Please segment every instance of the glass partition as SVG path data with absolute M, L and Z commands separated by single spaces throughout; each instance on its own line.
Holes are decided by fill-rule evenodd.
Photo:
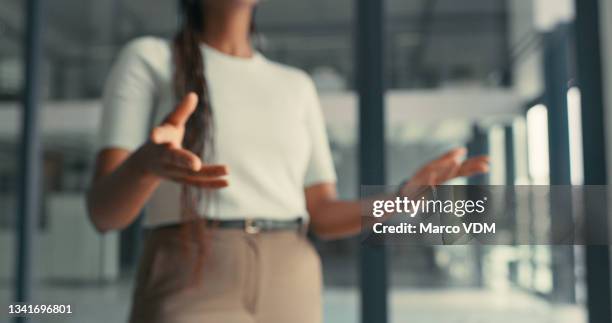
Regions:
M 542 13 L 536 13 L 539 1 L 433 1 L 411 2 L 389 0 L 386 15 L 387 66 L 386 81 L 389 87 L 386 110 L 387 184 L 397 185 L 408 178 L 426 162 L 457 146 L 463 146 L 486 151 L 491 160 L 491 170 L 483 185 L 546 185 L 550 184 L 548 109 L 544 101 L 534 102 L 526 111 L 523 106 L 536 95 L 543 95 L 546 79 L 541 39 L 544 32 L 537 29 Z M 491 246 L 471 245 L 441 246 L 388 245 L 391 322 L 471 322 L 478 321 L 513 322 L 520 320 L 526 322 L 586 322 L 582 260 L 582 248 L 561 246 Z M 531 202 L 516 209 L 519 225 L 514 234 L 527 234 L 534 229 L 532 221 L 535 215 L 550 214 L 548 201 Z M 581 133 L 575 128 L 579 123 L 579 92 L 575 88 L 568 91 L 571 134 Z M 573 151 L 580 151 L 579 138 L 572 137 Z M 475 184 L 467 179 L 449 183 L 457 185 Z M 574 160 L 573 165 L 581 165 L 579 160 Z

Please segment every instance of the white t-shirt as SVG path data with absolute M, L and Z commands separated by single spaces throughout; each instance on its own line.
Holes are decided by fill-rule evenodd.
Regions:
M 200 209 L 207 217 L 224 220 L 249 218 L 290 219 L 308 216 L 305 205 L 304 188 L 315 184 L 335 182 L 336 177 L 319 100 L 313 83 L 307 74 L 297 69 L 269 61 L 259 53 L 250 58 L 240 58 L 227 55 L 208 46 L 202 45 L 215 127 L 214 140 L 215 154 L 213 162 L 229 166 L 229 187 L 217 191 L 203 201 Z M 176 104 L 172 86 L 174 69 L 171 54 L 171 45 L 168 40 L 146 37 L 132 41 L 123 49 L 109 76 L 103 99 L 103 117 L 99 148 L 122 148 L 134 151 L 146 141 L 151 127 L 160 123 Z M 180 222 L 180 185 L 170 181 L 164 181 L 147 204 L 145 225 L 152 226 Z

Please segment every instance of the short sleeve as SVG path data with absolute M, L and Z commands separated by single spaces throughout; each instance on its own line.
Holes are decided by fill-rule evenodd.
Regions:
M 147 140 L 155 94 L 155 81 L 152 69 L 145 59 L 151 40 L 145 39 L 139 39 L 131 42 L 121 51 L 107 79 L 102 100 L 102 119 L 98 144 L 98 148 L 123 148 L 131 151 L 136 149 Z
M 307 76 L 306 89 L 306 98 L 305 96 L 306 109 L 305 113 L 306 117 L 306 122 L 311 145 L 311 152 L 304 180 L 304 186 L 307 187 L 323 183 L 335 183 L 337 179 L 329 143 L 320 101 L 314 84 L 311 79 Z

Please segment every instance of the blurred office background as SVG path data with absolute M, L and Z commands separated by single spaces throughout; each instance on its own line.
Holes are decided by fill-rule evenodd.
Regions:
M 488 153 L 492 158 L 492 173 L 469 182 L 495 185 L 560 184 L 583 184 L 584 175 L 581 115 L 581 88 L 577 82 L 580 58 L 576 49 L 579 37 L 598 37 L 576 34 L 576 8 L 573 0 L 386 0 L 382 20 L 384 35 L 385 131 L 386 183 L 399 184 L 425 162 L 458 145 L 466 145 L 473 154 Z M 101 106 L 100 96 L 107 73 L 122 45 L 141 35 L 171 37 L 177 24 L 176 1 L 112 0 L 47 0 L 43 16 L 44 59 L 41 68 L 42 85 L 41 116 L 43 155 L 43 182 L 39 217 L 36 221 L 33 264 L 34 286 L 33 303 L 72 304 L 75 315 L 42 319 L 46 322 L 124 322 L 130 302 L 132 281 L 143 234 L 137 224 L 121 233 L 97 234 L 87 220 L 83 195 L 90 179 Z M 586 297 L 590 287 L 584 278 L 589 267 L 584 247 L 558 246 L 388 246 L 386 252 L 386 268 L 374 265 L 364 272 L 385 276 L 388 281 L 388 322 L 587 322 L 590 307 Z M 359 112 L 357 47 L 357 0 L 268 0 L 257 11 L 257 46 L 271 59 L 302 68 L 312 75 L 320 92 L 343 198 L 357 198 L 359 190 Z M 0 0 L 0 305 L 12 302 L 15 273 L 18 176 L 23 83 L 25 70 L 23 41 L 27 24 L 24 0 Z M 361 303 L 360 293 L 369 287 L 360 283 L 360 243 L 357 239 L 315 243 L 322 254 L 325 274 L 325 322 L 357 322 L 368 303 Z M 612 14 L 612 4 L 601 0 L 602 35 L 612 31 L 604 16 Z M 541 211 L 543 206 L 523 205 L 522 214 Z M 608 59 L 611 48 L 603 41 L 601 55 Z M 528 218 L 519 230 L 531 230 Z M 604 279 L 601 295 L 610 295 Z

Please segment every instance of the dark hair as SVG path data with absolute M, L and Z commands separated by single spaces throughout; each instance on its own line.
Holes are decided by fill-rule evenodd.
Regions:
M 203 56 L 200 45 L 202 38 L 205 20 L 204 9 L 206 0 L 179 0 L 181 17 L 180 28 L 173 40 L 173 52 L 175 72 L 174 77 L 174 89 L 176 98 L 178 103 L 189 91 L 197 94 L 199 99 L 196 110 L 189 119 L 186 125 L 183 147 L 191 151 L 202 158 L 204 162 L 210 161 L 214 153 L 213 140 L 214 129 L 213 114 L 205 71 Z M 198 207 L 204 196 L 202 189 L 183 184 L 181 196 L 181 217 L 184 223 L 186 245 L 191 246 L 192 239 L 201 242 L 205 234 L 206 222 L 205 218 L 200 216 Z M 204 249 L 199 242 L 197 248 L 197 259 L 203 259 Z M 252 21 L 251 32 L 254 32 L 254 25 Z M 199 266 L 193 268 L 198 271 Z M 187 249 L 190 255 L 191 250 Z M 197 262 L 201 265 L 202 261 Z
M 203 162 L 211 158 L 213 126 L 212 111 L 205 74 L 203 57 L 200 47 L 200 43 L 204 25 L 203 0 L 180 0 L 181 25 L 173 40 L 173 53 L 175 73 L 174 78 L 174 90 L 177 103 L 188 93 L 193 91 L 198 97 L 197 108 L 187 121 L 183 143 L 183 147 L 191 151 L 202 158 Z M 198 205 L 203 199 L 202 190 L 183 184 L 181 191 L 181 217 L 183 224 L 183 234 L 184 250 L 188 256 L 193 256 L 192 241 L 197 241 L 195 250 L 196 266 L 193 266 L 193 274 L 197 275 L 203 264 L 205 249 L 202 245 L 206 222 L 200 219 L 198 212 Z

